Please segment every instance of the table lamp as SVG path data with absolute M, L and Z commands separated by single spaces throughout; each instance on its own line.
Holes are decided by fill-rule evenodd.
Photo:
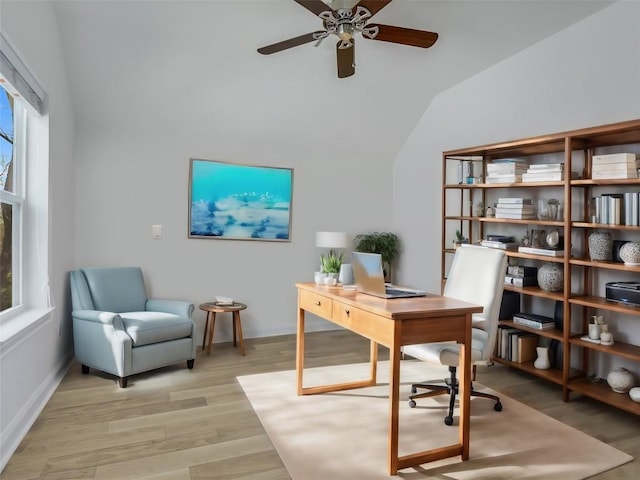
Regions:
M 331 250 L 339 250 L 347 248 L 349 245 L 349 239 L 347 233 L 341 232 L 316 232 L 316 246 L 322 248 L 327 248 Z M 341 273 L 343 269 L 341 265 Z M 322 267 L 319 269 L 322 270 Z

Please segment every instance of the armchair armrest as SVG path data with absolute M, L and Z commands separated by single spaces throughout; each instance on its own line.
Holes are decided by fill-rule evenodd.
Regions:
M 117 330 L 124 330 L 122 320 L 119 314 L 113 312 L 109 312 L 93 310 L 75 310 L 71 313 L 74 319 L 81 320 L 113 326 Z
M 191 303 L 183 301 L 160 299 L 148 299 L 145 307 L 146 311 L 154 311 L 175 314 L 186 318 L 191 319 L 194 309 L 194 305 Z

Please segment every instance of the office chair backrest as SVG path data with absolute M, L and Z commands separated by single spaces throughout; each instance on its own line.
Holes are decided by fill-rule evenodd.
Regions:
M 483 306 L 483 313 L 473 315 L 473 328 L 484 330 L 487 334 L 487 339 L 482 355 L 482 359 L 488 359 L 492 354 L 497 334 L 498 320 L 503 291 L 504 279 L 507 268 L 507 258 L 505 252 L 495 249 L 469 245 L 462 245 L 457 249 L 450 269 L 448 273 L 443 295 Z

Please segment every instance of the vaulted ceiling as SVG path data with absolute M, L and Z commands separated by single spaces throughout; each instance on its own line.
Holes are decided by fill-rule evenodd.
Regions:
M 247 138 L 276 141 L 311 148 L 331 148 L 393 158 L 435 95 L 496 63 L 565 28 L 611 3 L 606 1 L 553 0 L 443 1 L 395 0 L 374 16 L 375 22 L 437 32 L 440 38 L 433 47 L 426 49 L 356 38 L 356 75 L 341 80 L 336 77 L 335 38 L 329 38 L 316 48 L 313 42 L 265 57 L 256 52 L 256 48 L 321 29 L 321 20 L 292 0 L 112 1 L 59 0 L 55 2 L 78 129 L 168 129 L 195 128 L 184 119 L 196 117 L 204 133 L 213 129 L 243 131 Z

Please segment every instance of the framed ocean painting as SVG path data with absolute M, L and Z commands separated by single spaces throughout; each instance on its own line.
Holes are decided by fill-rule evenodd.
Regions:
M 291 211 L 293 184 L 293 169 L 287 168 L 245 165 L 225 162 L 191 158 L 190 163 L 189 200 L 189 238 L 275 241 L 290 241 L 291 233 Z

